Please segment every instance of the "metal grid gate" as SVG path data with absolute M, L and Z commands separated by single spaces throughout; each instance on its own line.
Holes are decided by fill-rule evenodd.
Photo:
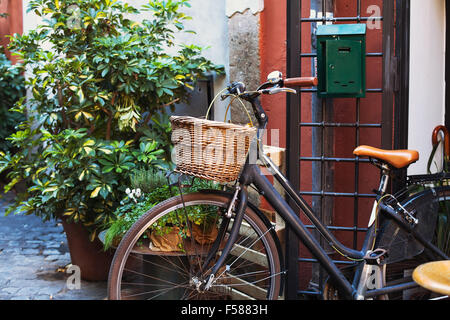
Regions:
M 346 3 L 354 1 L 356 16 L 335 16 L 333 11 L 334 5 L 333 0 L 288 0 L 288 77 L 307 76 L 314 74 L 316 53 L 314 46 L 314 30 L 319 23 L 353 23 L 378 22 L 382 29 L 377 32 L 382 35 L 380 40 L 382 52 L 366 52 L 367 64 L 378 61 L 377 73 L 381 80 L 379 87 L 368 87 L 365 99 L 358 98 L 348 99 L 318 99 L 316 93 L 317 89 L 302 89 L 300 95 L 288 97 L 287 109 L 288 123 L 287 133 L 288 159 L 288 175 L 291 182 L 310 203 L 321 219 L 330 225 L 330 229 L 347 239 L 346 244 L 356 249 L 361 243 L 359 235 L 367 229 L 363 226 L 362 209 L 367 207 L 366 203 L 372 204 L 374 196 L 371 192 L 367 192 L 367 186 L 361 186 L 360 174 L 369 168 L 368 160 L 353 156 L 352 152 L 341 152 L 335 149 L 336 142 L 343 141 L 353 149 L 360 145 L 366 135 L 377 136 L 379 143 L 373 146 L 387 149 L 406 147 L 407 127 L 407 93 L 407 47 L 408 32 L 405 20 L 408 16 L 409 1 L 395 0 L 375 1 L 382 4 L 381 16 L 368 16 L 363 12 L 361 0 L 350 0 Z M 287 232 L 286 263 L 288 270 L 286 293 L 286 299 L 295 299 L 307 295 L 321 295 L 327 275 L 318 265 L 316 260 L 298 242 L 292 233 Z M 348 183 L 351 190 L 343 190 L 334 176 L 343 165 L 351 168 L 353 183 Z M 332 213 L 339 210 L 338 206 L 352 203 L 353 207 L 347 215 L 346 225 L 334 225 L 336 218 Z M 364 104 L 371 99 L 379 102 L 378 117 L 363 118 Z M 347 107 L 346 115 L 342 115 L 343 109 L 338 107 L 339 117 L 335 113 L 334 107 L 336 100 Z M 334 261 L 344 267 L 354 263 L 332 255 Z M 302 7 L 309 3 L 311 11 L 307 11 L 308 17 L 302 16 Z M 372 174 L 373 189 L 377 187 L 379 175 Z M 311 43 L 304 45 L 306 36 L 311 38 Z M 397 12 L 397 21 L 403 23 L 395 26 L 395 12 Z M 393 126 L 395 122 L 396 131 L 394 140 Z M 305 220 L 307 227 L 313 229 Z M 394 97 L 396 107 L 394 113 Z M 305 280 L 313 279 L 305 284 Z M 369 31 L 367 37 L 372 37 Z

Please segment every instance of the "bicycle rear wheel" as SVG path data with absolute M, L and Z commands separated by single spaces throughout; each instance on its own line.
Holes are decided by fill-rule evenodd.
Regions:
M 171 198 L 152 208 L 135 223 L 122 240 L 116 251 L 110 270 L 108 285 L 109 299 L 162 299 L 166 300 L 201 299 L 275 299 L 279 297 L 282 278 L 281 266 L 274 228 L 249 207 L 247 207 L 238 237 L 224 265 L 220 270 L 209 290 L 204 291 L 200 285 L 208 277 L 208 273 L 221 253 L 234 220 L 224 218 L 231 199 L 230 194 L 201 192 Z M 200 220 L 204 222 L 199 225 L 195 224 Z
M 382 225 L 377 240 L 377 246 L 388 250 L 388 254 L 385 277 L 387 282 L 386 286 L 397 285 L 406 282 L 413 282 L 412 275 L 413 270 L 421 264 L 442 258 L 431 252 L 414 239 L 412 235 L 407 233 L 391 220 L 385 220 Z M 449 226 L 447 217 L 450 217 L 450 186 L 445 186 L 426 190 L 411 196 L 402 202 L 403 207 L 417 218 L 419 222 L 415 229 L 422 237 L 437 246 L 448 255 L 450 241 Z M 393 300 L 397 299 L 406 300 L 429 299 L 435 297 L 436 295 L 420 287 L 414 287 L 389 293 L 389 299 Z

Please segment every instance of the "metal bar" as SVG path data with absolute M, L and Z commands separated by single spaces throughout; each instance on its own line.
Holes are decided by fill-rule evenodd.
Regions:
M 356 103 L 356 124 L 359 124 L 356 126 L 355 143 L 355 147 L 358 147 L 360 143 L 360 129 L 359 125 L 360 119 L 360 98 L 357 98 Z M 359 190 L 359 158 L 360 157 L 356 156 L 355 167 L 354 185 L 355 189 L 355 193 L 357 194 Z M 353 216 L 354 225 L 356 226 L 358 225 L 359 211 L 359 198 L 354 196 L 354 218 Z M 353 237 L 353 246 L 355 250 L 357 248 L 357 244 L 358 236 L 357 232 L 354 232 Z M 360 0 L 358 0 L 358 6 L 360 11 Z
M 326 227 L 330 230 L 341 231 L 352 231 L 365 232 L 369 229 L 367 228 L 359 228 L 355 226 L 353 227 L 348 227 L 332 226 L 328 226 Z M 306 225 L 307 228 L 312 229 L 316 228 L 316 226 L 312 225 Z
M 387 294 L 392 292 L 396 292 L 416 287 L 418 287 L 418 284 L 414 282 L 407 282 L 407 283 L 386 287 L 379 289 L 371 290 L 367 291 L 365 295 L 364 294 L 365 298 L 369 298 L 381 295 Z
M 396 6 L 397 10 L 396 19 L 396 38 L 395 53 L 398 63 L 396 82 L 396 87 L 394 115 L 394 149 L 408 149 L 408 143 L 409 93 L 409 75 L 410 53 L 410 0 L 396 0 Z M 407 173 L 407 169 L 403 169 L 398 172 L 393 180 L 393 192 L 403 189 L 406 185 Z M 450 99 L 446 99 L 447 103 Z
M 318 157 L 300 157 L 299 160 L 302 161 L 322 162 L 353 162 L 351 163 L 359 162 L 370 163 L 370 161 L 369 159 L 349 158 L 336 158 Z
M 382 93 L 383 91 L 383 89 L 381 88 L 368 88 L 367 90 L 366 88 L 366 93 Z M 298 91 L 303 92 L 317 92 L 317 89 L 301 89 Z
M 315 53 L 301 53 L 300 56 L 302 58 L 312 58 L 317 57 L 317 54 Z M 383 53 L 366 53 L 366 57 L 382 57 L 383 55 Z
M 383 126 L 381 140 L 382 148 L 387 149 L 392 149 L 393 145 L 393 134 L 392 130 L 393 124 L 393 117 L 394 79 L 392 70 L 396 70 L 393 58 L 395 46 L 394 45 L 394 16 L 395 12 L 394 8 L 395 4 L 393 0 L 383 1 L 383 14 L 384 18 L 383 27 L 383 52 L 385 53 L 383 57 L 383 86 L 382 109 L 382 122 Z
M 350 127 L 369 128 L 380 128 L 383 126 L 380 124 L 366 124 L 346 123 L 326 123 L 320 122 L 322 123 L 301 123 L 300 126 L 303 127 Z
M 322 191 L 320 192 L 302 191 L 299 192 L 300 195 L 317 196 L 322 196 L 343 197 L 351 197 L 370 198 L 376 198 L 376 195 L 372 194 L 364 194 L 346 193 L 326 192 Z
M 336 260 L 332 260 L 333 263 L 336 264 L 350 265 L 354 265 L 356 263 L 352 261 Z M 316 259 L 308 258 L 300 258 L 299 257 L 298 262 L 301 262 L 306 263 L 304 262 L 313 263 L 318 263 L 320 262 Z
M 321 195 L 320 198 L 320 210 L 319 214 L 320 220 L 326 224 L 332 217 L 327 216 L 329 213 L 324 211 L 329 208 L 329 202 L 325 197 Z M 319 127 L 321 138 L 321 156 L 324 157 L 326 152 L 329 150 L 330 143 L 329 145 L 328 140 L 333 137 L 325 137 L 325 127 Z M 327 187 L 327 182 L 328 174 L 325 174 L 325 163 L 320 161 L 320 190 L 322 191 Z M 327 104 L 333 109 L 333 104 L 328 102 L 327 98 L 320 100 L 322 101 L 321 108 L 321 121 L 325 123 L 327 115 Z M 323 292 L 323 287 L 324 279 L 323 281 L 324 274 L 323 270 L 319 264 L 319 268 L 314 272 L 318 271 L 319 281 L 319 287 Z M 322 0 L 322 17 L 326 19 L 327 13 L 327 0 Z M 321 247 L 326 250 L 324 238 L 320 237 L 320 233 L 317 233 L 320 243 Z M 319 162 L 313 162 L 313 164 Z M 313 273 L 314 271 L 314 265 L 313 267 Z
M 300 108 L 301 104 L 301 95 L 288 95 L 286 108 L 287 118 L 287 135 L 286 139 L 287 147 L 287 174 L 294 188 L 300 189 L 300 170 L 298 160 L 300 149 L 301 133 L 299 128 L 299 124 L 301 120 Z M 301 51 L 301 26 L 300 22 L 301 16 L 301 0 L 287 0 L 287 76 L 291 78 L 301 76 L 301 62 L 298 56 Z M 286 286 L 285 293 L 287 299 L 297 299 L 298 282 L 299 273 L 297 260 L 292 257 L 298 257 L 298 240 L 293 232 L 290 228 L 286 228 L 286 267 L 289 271 L 286 276 Z M 294 207 L 295 203 L 290 198 L 288 204 Z
M 357 0 L 357 23 L 360 23 L 361 21 L 361 0 Z
M 359 17 L 361 18 L 355 17 L 332 17 L 334 18 L 325 17 L 323 18 L 302 18 L 301 17 L 300 22 L 347 22 L 356 22 L 359 20 L 360 22 L 364 21 L 369 21 L 369 19 L 372 21 L 383 21 L 383 17 Z
M 311 138 L 307 138 L 311 143 L 311 155 L 319 157 L 323 155 L 324 149 L 324 144 L 323 127 L 314 127 L 311 131 Z M 322 122 L 324 117 L 323 110 L 323 104 L 326 103 L 326 99 L 323 99 L 314 94 L 311 94 L 311 103 L 306 107 L 311 109 L 311 118 L 313 122 Z M 323 187 L 324 179 L 323 165 L 319 162 L 314 162 L 311 166 L 311 189 L 314 191 L 321 191 Z M 323 216 L 324 213 L 323 198 L 319 196 L 320 197 L 312 197 L 310 204 L 314 213 L 320 221 L 324 221 Z M 326 10 L 326 5 L 328 0 L 309 0 L 311 12 L 321 13 L 322 17 L 327 15 Z M 317 54 L 317 38 L 315 32 L 319 24 L 315 22 L 311 24 L 310 42 L 311 52 Z M 320 266 L 312 266 L 310 282 L 321 283 Z M 311 232 L 323 248 L 323 240 L 317 230 Z M 316 63 L 317 63 L 316 59 L 311 59 L 311 72 L 315 73 L 317 68 Z M 299 256 L 304 255 L 301 247 L 299 254 Z M 302 168 L 303 163 L 299 160 L 300 168 Z

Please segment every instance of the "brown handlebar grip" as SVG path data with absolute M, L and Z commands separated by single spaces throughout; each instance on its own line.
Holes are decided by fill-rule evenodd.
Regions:
M 318 85 L 318 81 L 317 77 L 299 77 L 297 78 L 288 78 L 283 81 L 285 87 L 307 87 L 316 86 Z
M 446 127 L 441 125 L 442 126 L 437 126 L 434 130 L 432 136 L 432 141 L 433 147 L 437 145 L 439 141 L 438 140 L 438 135 L 442 130 L 442 132 L 444 136 L 444 152 L 446 157 L 449 157 L 450 155 L 450 135 Z

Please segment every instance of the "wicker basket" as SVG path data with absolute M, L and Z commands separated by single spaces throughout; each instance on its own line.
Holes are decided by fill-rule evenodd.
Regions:
M 176 171 L 182 173 L 198 177 L 223 183 L 231 182 L 237 179 L 244 164 L 252 141 L 256 135 L 257 129 L 253 127 L 243 126 L 227 123 L 207 120 L 185 116 L 172 116 L 170 119 L 172 126 L 172 140 L 175 145 L 175 155 Z

